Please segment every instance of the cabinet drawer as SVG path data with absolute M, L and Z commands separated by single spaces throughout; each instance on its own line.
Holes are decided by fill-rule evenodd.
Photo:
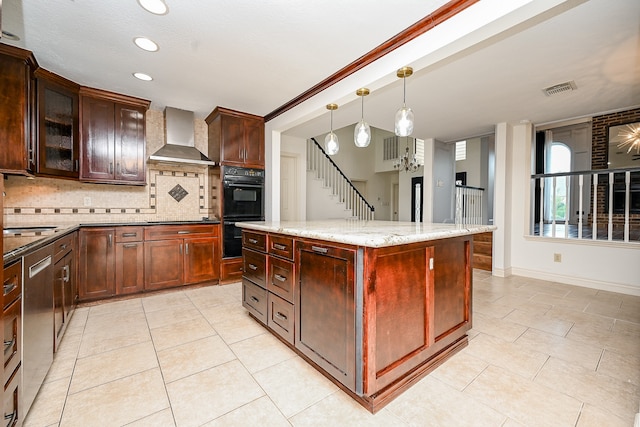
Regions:
M 219 225 L 172 225 L 170 226 L 161 225 L 157 226 L 152 226 L 144 227 L 144 240 L 156 240 L 173 239 L 183 237 L 214 237 L 218 236 Z
M 274 257 L 270 257 L 269 262 L 269 272 L 267 284 L 267 290 L 278 295 L 278 296 L 291 303 L 293 302 L 293 288 L 295 281 L 294 268 L 294 264 L 291 262 L 279 259 Z
M 4 391 L 3 405 L 4 407 L 4 425 L 7 427 L 14 427 L 19 421 L 21 422 L 24 415 L 18 412 L 19 404 L 19 397 L 22 392 L 21 379 L 22 375 L 21 372 L 21 368 L 18 368 L 10 378 L 10 382 L 5 384 Z
M 243 287 L 243 301 L 242 305 L 255 317 L 260 321 L 265 324 L 267 323 L 267 291 L 251 282 L 246 279 L 242 279 Z
M 21 359 L 21 349 L 22 343 L 20 342 L 21 338 L 21 298 L 12 303 L 3 313 L 4 366 L 4 384 L 8 381 L 14 371 L 20 363 Z
M 267 323 L 270 328 L 288 342 L 294 345 L 294 308 L 292 304 L 269 292 L 268 297 L 268 318 Z
M 116 243 L 138 242 L 143 240 L 143 227 L 130 227 L 120 227 L 116 228 L 115 235 L 115 239 Z
M 268 253 L 279 256 L 293 261 L 294 245 L 293 238 L 289 237 L 274 235 L 269 235 L 268 242 L 269 240 L 269 246 Z
M 243 277 L 250 280 L 261 287 L 266 288 L 266 255 L 246 249 L 243 249 Z
M 69 252 L 74 249 L 75 239 L 76 234 L 75 232 L 68 235 L 64 236 L 57 240 L 53 243 L 54 257 L 54 263 L 56 262 L 65 255 Z
M 266 252 L 266 234 L 251 231 L 247 231 L 243 230 L 242 235 L 242 243 L 243 247 L 249 248 L 258 251 L 262 252 Z
M 3 308 L 7 307 L 21 295 L 22 289 L 22 262 L 17 262 L 4 269 L 3 290 Z
M 235 258 L 226 258 L 221 261 L 220 268 L 221 282 L 228 283 L 233 282 L 240 281 L 242 277 L 243 265 L 243 257 L 237 257 Z

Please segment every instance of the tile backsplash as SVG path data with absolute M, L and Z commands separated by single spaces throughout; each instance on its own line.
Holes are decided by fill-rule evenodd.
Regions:
M 83 183 L 76 181 L 38 177 L 31 179 L 21 176 L 6 176 L 5 183 L 4 217 L 6 226 L 31 224 L 94 223 L 112 223 L 163 220 L 194 220 L 217 216 L 220 184 L 219 169 L 193 165 L 147 164 L 147 186 L 135 186 Z M 149 110 L 146 115 L 146 156 L 154 152 L 164 144 L 164 121 L 162 111 Z M 207 153 L 207 127 L 204 121 L 197 118 L 194 122 L 196 147 L 202 152 Z M 178 186 L 183 197 L 178 201 L 169 193 Z

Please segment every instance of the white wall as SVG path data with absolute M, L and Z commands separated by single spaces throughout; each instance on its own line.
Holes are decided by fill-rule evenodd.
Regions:
M 296 199 L 298 200 L 297 207 L 297 218 L 302 219 L 306 218 L 306 205 L 305 201 L 307 197 L 307 187 L 306 183 L 307 179 L 306 164 L 306 141 L 307 140 L 286 135 L 282 135 L 281 140 L 281 154 L 285 154 L 290 156 L 294 156 L 297 160 L 297 191 L 298 193 Z
M 455 161 L 455 166 L 456 172 L 467 172 L 467 177 L 466 186 L 482 187 L 481 182 L 482 160 L 481 153 L 482 149 L 481 144 L 481 138 L 472 138 L 466 140 L 466 160 Z
M 526 124 L 512 126 L 502 123 L 496 126 L 496 192 L 495 217 L 498 228 L 494 236 L 494 274 L 504 276 L 512 274 L 613 291 L 636 295 L 640 294 L 640 248 L 636 246 L 600 242 L 596 243 L 534 237 L 527 236 L 530 213 L 530 199 L 531 149 L 533 137 L 532 125 Z M 554 253 L 562 254 L 562 263 L 554 262 Z

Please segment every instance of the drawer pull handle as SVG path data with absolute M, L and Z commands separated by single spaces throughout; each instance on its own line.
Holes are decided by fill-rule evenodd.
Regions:
M 14 345 L 16 341 L 16 335 L 14 335 L 11 341 L 8 341 L 4 340 L 4 353 L 6 354 L 8 350 L 10 350 Z
M 326 254 L 328 251 L 328 249 L 326 248 L 316 246 L 312 246 L 312 250 L 316 252 Z
M 257 244 L 259 242 L 256 239 L 250 238 L 248 239 L 249 243 L 253 244 Z
M 278 311 L 275 315 L 278 319 L 283 320 L 288 320 L 288 317 L 284 314 Z
M 123 247 L 126 248 L 134 248 L 138 246 L 136 243 L 131 243 L 129 244 L 124 244 Z
M 60 247 L 61 250 L 63 250 L 67 248 L 67 245 L 65 244 L 61 244 Z
M 17 288 L 17 283 L 13 282 L 12 283 L 4 284 L 3 289 L 3 293 L 5 296 L 7 295 Z
M 178 231 L 177 234 L 189 234 L 192 232 L 190 231 Z
M 122 237 L 136 237 L 137 235 L 137 233 L 133 232 L 127 232 L 129 233 L 124 233 L 123 232 Z
M 11 420 L 7 423 L 7 427 L 10 427 L 14 425 L 15 420 L 17 416 L 17 408 L 15 408 L 12 413 L 8 415 L 6 414 L 4 415 L 4 419 L 7 420 Z
M 274 243 L 273 246 L 275 249 L 282 250 L 286 250 L 287 248 L 287 246 L 285 245 Z
M 255 271 L 256 269 L 257 271 L 257 266 L 253 264 L 249 264 L 249 267 L 250 269 Z
M 254 296 L 251 296 L 250 298 L 253 302 L 258 303 L 259 301 L 259 299 Z
M 279 274 L 276 274 L 274 275 L 275 279 L 276 279 L 282 282 L 284 282 L 288 279 L 286 277 Z

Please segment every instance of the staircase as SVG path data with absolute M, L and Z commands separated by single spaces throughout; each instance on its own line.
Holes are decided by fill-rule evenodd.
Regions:
M 337 199 L 339 203 L 344 203 L 346 209 L 351 212 L 351 217 L 363 220 L 374 220 L 374 207 L 369 203 L 365 199 L 359 191 L 355 188 L 351 182 L 325 152 L 315 138 L 312 138 L 307 141 L 307 171 L 313 174 L 316 179 L 321 180 L 325 189 L 329 190 L 331 196 Z

